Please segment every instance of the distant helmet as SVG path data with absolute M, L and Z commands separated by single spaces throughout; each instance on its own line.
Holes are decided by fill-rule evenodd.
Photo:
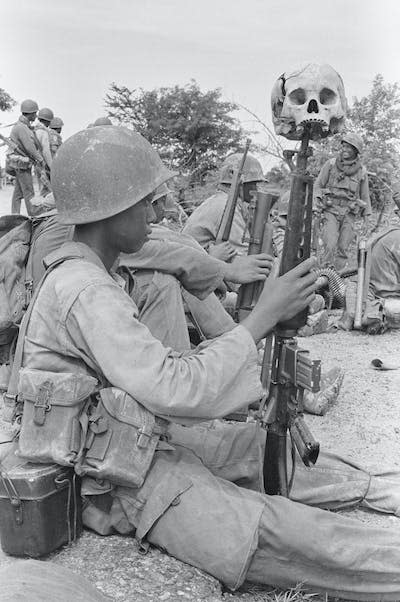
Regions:
M 359 154 L 361 154 L 363 150 L 363 143 L 362 139 L 358 134 L 352 133 L 348 133 L 342 137 L 342 142 L 345 142 L 349 144 L 355 148 Z
M 290 191 L 286 191 L 280 196 L 278 201 L 277 204 L 277 214 L 280 216 L 287 216 L 288 214 L 289 207 Z
M 112 124 L 111 120 L 107 117 L 99 117 L 94 121 L 93 126 L 104 126 L 108 125 L 111 126 Z
M 261 165 L 257 159 L 251 155 L 247 155 L 244 166 L 242 180 L 244 183 L 249 182 L 265 181 Z M 242 153 L 235 153 L 226 158 L 220 170 L 219 181 L 220 184 L 231 184 L 234 173 L 239 166 L 243 156 Z
M 21 113 L 33 113 L 38 111 L 39 109 L 38 105 L 35 101 L 30 99 L 25 99 L 21 104 Z
M 38 113 L 37 115 L 38 119 L 42 119 L 50 122 L 54 118 L 54 114 L 52 110 L 48 108 L 41 108 Z
M 158 187 L 153 196 L 152 201 L 153 203 L 165 196 L 168 196 L 171 192 L 167 185 L 168 184 L 163 183 L 162 185 Z
M 88 128 L 77 133 L 68 139 L 59 149 L 53 160 L 51 174 L 52 187 L 61 222 L 65 224 L 81 224 L 90 223 L 105 219 L 117 214 L 136 204 L 165 182 L 175 175 L 164 166 L 158 154 L 148 142 L 138 133 L 125 128 L 113 126 Z
M 57 117 L 55 117 L 51 120 L 50 124 L 50 128 L 62 128 L 64 124 L 64 123 L 61 118 Z

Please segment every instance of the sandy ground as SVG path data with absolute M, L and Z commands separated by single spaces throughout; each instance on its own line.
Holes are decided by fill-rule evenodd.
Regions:
M 299 339 L 299 344 L 310 351 L 313 358 L 322 360 L 324 371 L 338 364 L 345 368 L 345 379 L 337 402 L 324 417 L 308 416 L 307 421 L 323 450 L 332 450 L 349 456 L 358 463 L 376 469 L 383 470 L 394 467 L 400 470 L 400 370 L 384 372 L 374 371 L 370 365 L 371 359 L 400 359 L 400 331 L 392 331 L 376 337 L 354 332 L 348 333 L 341 331 Z M 272 588 L 245 588 L 233 594 L 224 591 L 216 580 L 156 550 L 152 550 L 145 556 L 139 554 L 135 541 L 129 537 L 112 536 L 103 538 L 86 531 L 78 542 L 55 553 L 49 559 L 85 576 L 112 600 L 118 601 L 199 600 L 210 602 L 229 600 L 252 602 L 270 599 L 267 594 Z M 390 529 L 400 529 L 400 519 L 389 515 L 381 515 L 356 509 L 345 513 L 360 521 Z M 7 213 L 12 189 L 0 190 L 0 214 Z M 0 552 L 0 564 L 13 562 L 12 558 Z

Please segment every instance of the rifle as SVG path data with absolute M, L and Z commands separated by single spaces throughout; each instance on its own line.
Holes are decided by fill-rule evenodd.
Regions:
M 37 170 L 40 179 L 42 183 L 47 189 L 51 191 L 51 185 L 50 181 L 45 172 L 43 168 L 37 161 L 33 159 L 19 147 L 17 143 L 14 142 L 9 138 L 0 133 L 0 138 L 3 142 L 6 145 L 10 148 L 11 152 L 18 154 L 29 159 L 33 163 Z
M 230 240 L 229 239 L 233 220 L 238 199 L 243 169 L 250 145 L 251 140 L 247 138 L 242 158 L 238 168 L 235 170 L 229 192 L 228 197 L 220 224 L 218 230 L 216 238 L 216 244 Z
M 272 246 L 273 228 L 269 218 L 272 207 L 279 196 L 270 193 L 259 191 L 254 191 L 249 206 L 249 217 L 248 222 L 249 238 L 248 255 L 264 253 L 272 254 Z M 250 283 L 244 284 L 239 288 L 235 314 L 236 321 L 242 321 L 252 310 L 261 292 L 263 285 L 263 280 Z
M 261 380 L 265 394 L 256 417 L 267 431 L 267 438 L 264 459 L 264 484 L 265 492 L 272 495 L 279 494 L 288 497 L 294 474 L 294 450 L 292 446 L 293 467 L 291 478 L 288 478 L 287 457 L 287 447 L 288 433 L 302 460 L 307 467 L 316 463 L 319 452 L 319 443 L 315 441 L 303 418 L 303 397 L 305 389 L 315 392 L 319 392 L 320 374 L 320 360 L 311 360 L 306 351 L 298 347 L 295 337 L 297 330 L 306 323 L 307 315 L 307 308 L 294 317 L 277 325 L 272 335 L 267 336 L 262 366 Z M 306 174 L 307 160 L 311 153 L 309 148 L 310 132 L 307 128 L 303 136 L 297 158 L 296 167 L 292 174 L 292 178 L 287 225 L 279 274 L 282 275 L 310 256 L 312 217 L 313 179 Z M 243 304 L 238 311 L 246 310 L 255 304 L 254 297 L 250 303 Z M 263 221 L 261 208 L 254 218 Z M 252 225 L 252 230 L 257 231 L 263 224 Z M 258 194 L 256 199 L 261 200 L 262 196 Z M 244 291 L 240 298 L 245 298 Z

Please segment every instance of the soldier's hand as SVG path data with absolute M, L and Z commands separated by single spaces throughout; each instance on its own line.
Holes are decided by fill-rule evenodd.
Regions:
M 311 271 L 316 265 L 315 257 L 306 260 L 290 271 L 278 278 L 266 279 L 262 293 L 253 311 L 242 323 L 249 331 L 256 342 L 267 335 L 278 322 L 291 318 L 310 304 L 314 299 L 317 286 L 317 275 L 315 271 Z
M 236 254 L 235 250 L 229 242 L 228 240 L 224 242 L 210 245 L 208 249 L 208 253 L 213 257 L 225 262 L 229 261 L 234 258 Z
M 249 283 L 260 280 L 265 280 L 271 271 L 274 259 L 270 254 L 260 253 L 262 254 L 239 256 L 235 257 L 232 263 L 226 264 L 225 279 L 234 282 L 242 284 Z
M 392 196 L 393 200 L 397 206 L 400 206 L 400 191 L 395 191 Z

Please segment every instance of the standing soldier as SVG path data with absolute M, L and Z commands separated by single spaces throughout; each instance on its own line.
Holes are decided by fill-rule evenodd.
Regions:
M 61 118 L 55 116 L 50 123 L 49 129 L 50 145 L 50 151 L 53 158 L 61 144 L 62 144 L 62 140 L 61 131 L 64 124 Z
M 38 122 L 35 128 L 35 133 L 38 140 L 45 163 L 45 172 L 48 178 L 50 178 L 50 173 L 52 161 L 52 154 L 50 148 L 50 138 L 49 127 L 54 115 L 52 110 L 48 108 L 41 108 L 37 115 Z M 45 197 L 50 191 L 43 182 L 40 182 L 40 194 Z
M 342 138 L 341 149 L 337 157 L 329 160 L 324 164 L 317 178 L 314 188 L 314 211 L 316 218 L 320 218 L 322 223 L 322 236 L 324 247 L 323 265 L 334 265 L 338 271 L 347 265 L 349 257 L 349 249 L 354 237 L 354 227 L 356 219 L 360 216 L 364 218 L 364 230 L 367 230 L 369 218 L 371 211 L 367 171 L 359 159 L 363 149 L 363 143 L 360 135 L 349 133 Z
M 38 104 L 34 101 L 30 99 L 26 99 L 21 104 L 21 115 L 16 123 L 12 128 L 10 136 L 11 140 L 16 146 L 16 150 L 10 150 L 7 155 L 7 173 L 15 176 L 15 186 L 12 198 L 11 209 L 12 213 L 20 214 L 21 200 L 24 199 L 28 215 L 33 215 L 33 208 L 30 201 L 35 195 L 33 184 L 32 171 L 32 164 L 38 165 L 39 168 L 44 166 L 44 160 L 39 150 L 39 144 L 32 127 L 32 123 L 35 121 L 38 109 Z

